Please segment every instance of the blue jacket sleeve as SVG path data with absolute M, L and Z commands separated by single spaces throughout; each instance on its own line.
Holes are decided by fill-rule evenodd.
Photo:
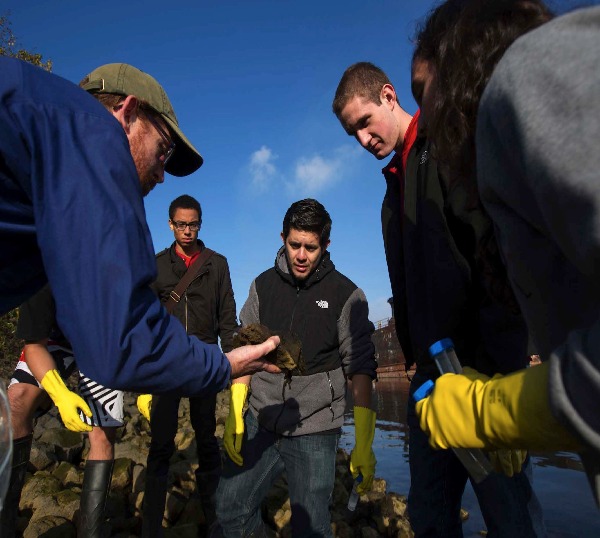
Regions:
M 20 62 L 8 64 L 0 86 L 3 109 L 0 118 L 0 127 L 4 134 L 0 138 L 3 162 L 3 184 L 17 184 L 22 206 L 22 231 L 36 235 L 45 270 L 56 300 L 58 322 L 72 345 L 80 367 L 89 377 L 106 386 L 141 392 L 193 395 L 219 391 L 227 385 L 230 375 L 230 364 L 217 345 L 208 345 L 187 334 L 179 322 L 168 314 L 148 287 L 157 275 L 151 237 L 147 225 L 139 181 L 126 136 L 118 123 L 96 100 L 69 82 Z

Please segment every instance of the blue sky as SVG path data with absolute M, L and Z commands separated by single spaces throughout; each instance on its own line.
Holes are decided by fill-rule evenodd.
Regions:
M 184 132 L 206 160 L 198 172 L 185 178 L 168 177 L 144 201 L 156 252 L 170 245 L 174 238 L 167 225 L 169 201 L 184 193 L 196 197 L 203 206 L 203 227 L 199 235 L 206 244 L 228 258 L 239 313 L 253 278 L 273 264 L 285 211 L 296 200 L 312 196 L 324 204 L 333 218 L 330 252 L 336 267 L 365 291 L 370 305 L 370 318 L 374 322 L 391 316 L 387 300 L 391 295 L 382 242 L 379 215 L 386 184 L 380 171 L 386 161 L 378 161 L 344 133 L 330 108 L 334 93 L 345 67 L 357 61 L 370 61 L 382 67 L 394 83 L 402 106 L 411 114 L 417 109 L 410 93 L 410 58 L 416 25 L 437 1 L 343 0 L 327 1 L 243 0 L 163 2 L 149 1 L 108 2 L 2 0 L 0 14 L 8 14 L 20 45 L 53 61 L 53 72 L 76 83 L 94 68 L 105 63 L 127 62 L 153 75 L 166 89 Z M 573 1 L 549 2 L 559 11 L 577 3 Z

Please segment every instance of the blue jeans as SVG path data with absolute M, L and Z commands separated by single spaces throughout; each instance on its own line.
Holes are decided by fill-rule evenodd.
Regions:
M 417 373 L 411 383 L 408 406 L 408 423 L 410 430 L 409 457 L 411 484 L 408 500 L 408 511 L 415 537 L 463 537 L 462 524 L 460 518 L 461 500 L 469 475 L 451 450 L 434 450 L 429 445 L 427 435 L 421 430 L 415 411 L 415 404 L 412 395 L 428 378 Z M 531 487 L 531 464 L 528 458 L 522 472 L 510 478 L 502 474 L 492 473 L 479 484 L 472 483 L 487 529 L 489 538 L 544 537 L 546 533 L 541 506 Z
M 216 508 L 218 520 L 224 537 L 239 537 L 262 534 L 262 523 L 260 505 L 274 482 L 282 473 L 286 472 L 292 512 L 291 521 L 293 537 L 332 537 L 329 505 L 334 485 L 336 452 L 339 438 L 339 434 L 320 434 L 286 437 L 272 433 L 260 427 L 252 412 L 248 411 L 245 417 L 245 430 L 241 453 L 244 462 L 242 467 L 237 466 L 227 457 L 217 492 Z

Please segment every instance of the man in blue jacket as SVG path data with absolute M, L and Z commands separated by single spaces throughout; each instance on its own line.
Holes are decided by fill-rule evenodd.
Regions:
M 277 345 L 277 337 L 260 346 L 240 348 L 224 355 L 216 345 L 208 345 L 187 335 L 181 324 L 167 313 L 148 286 L 157 276 L 151 237 L 146 222 L 142 196 L 163 180 L 165 171 L 177 176 L 189 175 L 199 168 L 203 159 L 182 132 L 166 92 L 154 78 L 127 64 L 108 64 L 93 71 L 81 84 L 85 92 L 63 79 L 18 60 L 1 57 L 0 68 L 0 314 L 12 309 L 36 292 L 48 279 L 56 299 L 57 319 L 86 375 L 105 386 L 141 392 L 198 395 L 223 390 L 232 378 L 259 370 L 280 371 L 261 357 Z M 73 234 L 74 226 L 85 228 L 85 233 Z

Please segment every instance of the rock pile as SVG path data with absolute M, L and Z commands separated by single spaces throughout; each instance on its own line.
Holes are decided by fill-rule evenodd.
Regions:
M 39 419 L 35 429 L 29 472 L 21 497 L 18 528 L 24 538 L 75 537 L 84 464 L 89 448 L 86 436 L 66 430 L 61 424 L 54 410 Z M 141 523 L 140 514 L 143 497 L 146 459 L 150 442 L 148 422 L 137 411 L 134 394 L 126 394 L 125 401 L 126 426 L 119 430 L 115 451 L 115 462 L 111 490 L 107 503 L 107 537 L 129 538 L 140 535 Z M 372 492 L 362 497 L 355 512 L 348 512 L 346 507 L 353 480 L 348 470 L 348 455 L 340 450 L 337 456 L 336 482 L 333 494 L 332 527 L 336 537 L 368 537 L 384 536 L 408 538 L 413 536 L 406 515 L 406 500 L 404 496 L 386 492 L 386 482 L 376 478 Z M 195 494 L 194 472 L 196 459 L 194 433 L 189 420 L 189 400 L 183 399 L 179 412 L 179 428 L 176 440 L 178 450 L 171 461 L 168 491 L 163 523 L 166 537 L 187 537 L 198 536 L 198 530 L 204 522 L 201 505 Z M 276 537 L 291 537 L 290 519 L 291 510 L 284 476 L 273 487 L 263 506 L 263 517 Z M 228 412 L 228 394 L 224 392 L 217 396 L 217 437 L 222 438 L 225 420 Z

